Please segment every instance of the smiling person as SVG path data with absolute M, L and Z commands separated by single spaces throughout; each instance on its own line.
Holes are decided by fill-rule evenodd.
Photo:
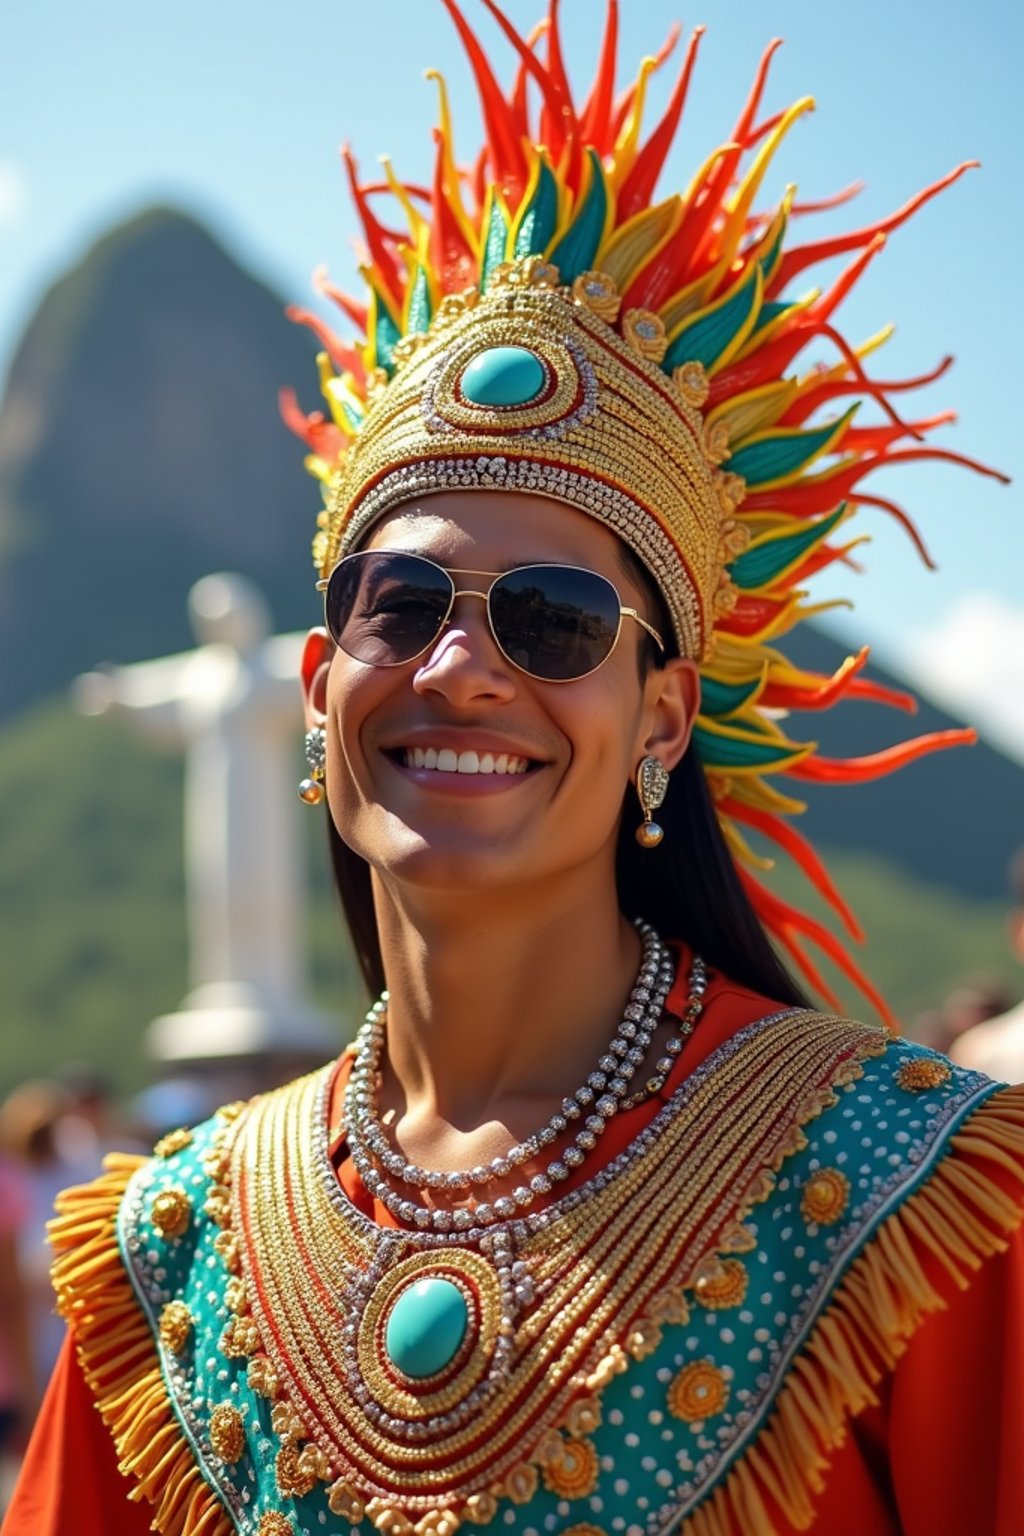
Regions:
M 506 96 L 456 5 L 448 3 L 480 86 L 488 142 L 473 174 L 456 172 L 444 95 L 433 190 L 352 183 L 367 232 L 366 305 L 330 291 L 367 340 L 353 347 L 317 322 L 328 417 L 286 409 L 327 492 L 313 551 L 326 614 L 304 649 L 309 803 L 325 799 L 335 871 L 356 953 L 375 1002 L 352 1048 L 320 1072 L 164 1139 L 151 1159 L 113 1159 L 103 1180 L 63 1197 L 54 1233 L 56 1293 L 71 1331 L 8 1521 L 11 1534 L 156 1530 L 168 1536 L 307 1536 L 311 1532 L 444 1536 L 479 1524 L 532 1536 L 766 1536 L 807 1529 L 835 1536 L 1020 1536 L 1024 1503 L 1024 1097 L 904 1040 L 831 932 L 771 894 L 749 831 L 791 853 L 854 934 L 856 924 L 790 819 L 801 807 L 779 782 L 857 780 L 963 738 L 959 732 L 836 764 L 786 732 L 783 718 L 852 697 L 897 700 L 861 676 L 862 655 L 828 679 L 799 670 L 783 654 L 811 575 L 846 552 L 835 539 L 867 476 L 905 435 L 922 440 L 899 457 L 929 457 L 928 423 L 906 423 L 836 330 L 830 316 L 891 221 L 818 246 L 790 242 L 791 198 L 763 215 L 752 204 L 777 142 L 808 103 L 772 116 L 762 108 L 763 68 L 728 142 L 705 161 L 685 196 L 652 200 L 692 66 L 695 36 L 662 124 L 640 132 L 647 75 L 615 96 L 615 5 L 590 98 L 575 104 L 562 65 L 555 10 L 528 43 L 502 21 L 521 73 Z M 858 1023 L 813 1006 L 789 965 L 833 1008 L 807 946 L 823 947 L 865 991 L 884 1023 Z M 800 300 L 792 286 L 805 266 L 845 249 L 854 265 L 825 296 Z M 882 423 L 856 427 L 829 407 L 869 395 Z M 376 197 L 389 189 L 410 227 L 406 237 L 377 221 Z

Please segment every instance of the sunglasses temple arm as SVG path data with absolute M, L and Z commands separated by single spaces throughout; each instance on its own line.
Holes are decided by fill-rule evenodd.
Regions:
M 665 650 L 664 642 L 658 631 L 651 626 L 636 610 L 628 607 L 621 607 L 620 612 L 623 616 L 631 618 L 640 625 L 655 642 L 663 654 Z

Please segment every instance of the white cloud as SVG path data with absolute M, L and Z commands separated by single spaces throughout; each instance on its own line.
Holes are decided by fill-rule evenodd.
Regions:
M 1024 609 L 990 593 L 973 592 L 958 599 L 941 625 L 915 632 L 906 643 L 906 674 L 930 699 L 977 728 L 987 741 L 1024 764 Z
M 18 221 L 24 211 L 27 200 L 27 187 L 24 175 L 17 166 L 9 162 L 0 161 L 0 228 L 10 225 Z

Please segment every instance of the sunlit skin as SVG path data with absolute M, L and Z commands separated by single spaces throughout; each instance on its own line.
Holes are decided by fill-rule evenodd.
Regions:
M 544 1121 L 565 1094 L 583 1081 L 615 1027 L 639 964 L 639 940 L 618 910 L 613 867 L 622 801 L 641 758 L 650 752 L 671 770 L 685 752 L 700 695 L 697 668 L 677 658 L 641 677 L 637 659 L 643 631 L 627 618 L 612 656 L 592 675 L 566 684 L 535 681 L 505 659 L 490 633 L 482 600 L 458 597 L 450 623 L 432 648 L 404 666 L 372 668 L 337 650 L 322 629 L 309 634 L 303 664 L 308 722 L 327 729 L 327 793 L 330 812 L 345 841 L 370 864 L 389 992 L 388 1064 L 383 1095 L 399 1148 L 419 1163 L 445 1170 L 487 1161 Z M 623 568 L 618 540 L 604 525 L 544 496 L 448 491 L 399 510 L 377 524 L 363 547 L 421 553 L 446 567 L 492 572 L 537 562 L 571 563 L 602 573 L 615 584 L 622 601 L 653 621 L 644 597 Z M 403 766 L 401 747 L 415 745 L 511 752 L 531 759 L 529 773 L 488 781 Z M 458 589 L 486 587 L 485 579 L 458 576 Z M 638 802 L 630 794 L 626 812 L 640 819 Z

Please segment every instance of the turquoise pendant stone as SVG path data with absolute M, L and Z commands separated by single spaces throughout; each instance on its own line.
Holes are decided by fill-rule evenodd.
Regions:
M 476 355 L 466 367 L 461 378 L 461 391 L 465 399 L 478 406 L 505 407 L 526 405 L 540 394 L 546 382 L 545 368 L 539 357 L 529 349 L 514 344 L 489 347 Z
M 459 1288 L 449 1280 L 438 1277 L 418 1281 L 403 1291 L 390 1312 L 385 1331 L 385 1347 L 392 1362 L 405 1375 L 412 1378 L 428 1377 L 444 1369 L 455 1357 L 464 1339 L 468 1323 L 467 1303 Z

